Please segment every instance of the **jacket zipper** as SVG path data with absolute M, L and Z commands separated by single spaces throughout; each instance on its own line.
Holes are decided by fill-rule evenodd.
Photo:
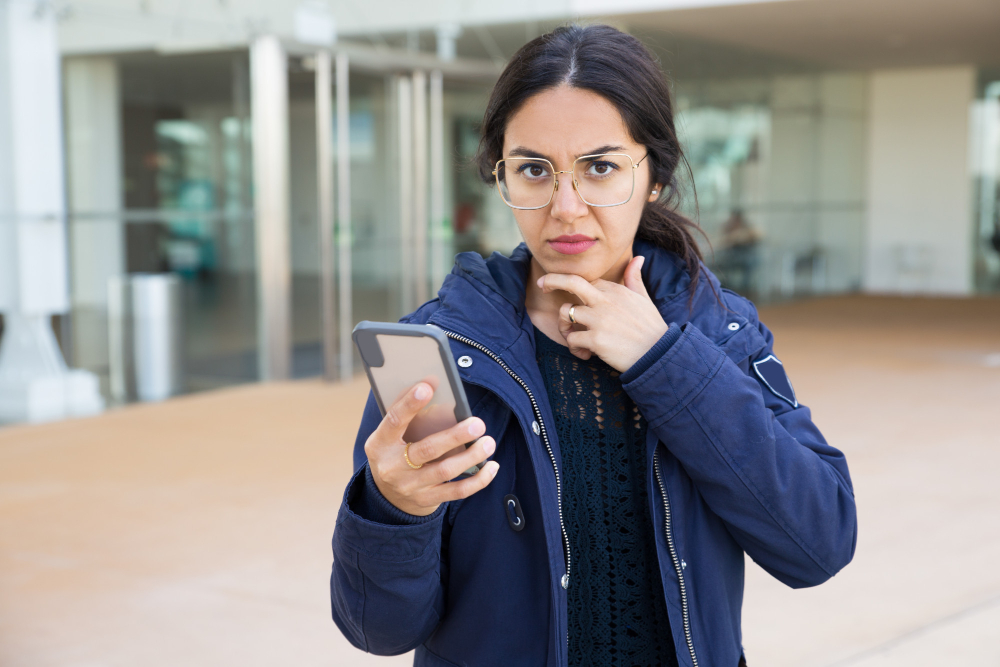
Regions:
M 683 624 L 685 637 L 692 661 L 694 667 L 699 667 L 693 642 L 686 588 L 682 567 L 674 545 L 671 526 L 671 515 L 669 501 L 661 476 L 659 460 L 654 451 L 654 471 L 661 493 L 665 515 L 665 529 L 667 542 L 672 562 L 678 577 L 681 595 Z
M 564 546 L 566 571 L 560 582 L 563 589 L 568 589 L 570 579 L 571 563 L 571 552 L 563 517 L 561 489 L 561 478 L 556 460 L 548 438 L 546 430 L 539 407 L 528 385 L 497 355 L 481 344 L 466 337 L 444 329 L 445 334 L 451 338 L 475 348 L 490 357 L 519 384 L 526 393 L 532 406 L 535 418 L 538 423 L 540 434 L 549 457 L 555 474 L 557 490 L 557 504 L 560 528 Z

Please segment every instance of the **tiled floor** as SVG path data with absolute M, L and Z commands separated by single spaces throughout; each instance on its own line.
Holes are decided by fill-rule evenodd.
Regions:
M 314 382 L 248 386 L 118 410 L 93 419 L 0 430 L 0 665 L 7 667 L 165 665 L 403 665 L 410 659 L 370 657 L 349 647 L 328 618 L 329 539 L 343 487 L 350 473 L 351 447 L 367 386 L 363 380 L 335 388 Z M 815 589 L 790 591 L 750 563 L 744 612 L 745 646 L 751 666 L 1000 666 L 1000 390 L 1000 301 L 850 298 L 772 307 L 761 313 L 777 335 L 777 347 L 798 392 L 831 442 L 848 452 L 860 508 L 860 534 L 855 562 L 829 583 Z

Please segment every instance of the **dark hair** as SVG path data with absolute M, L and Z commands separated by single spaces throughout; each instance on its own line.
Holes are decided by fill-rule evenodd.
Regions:
M 606 25 L 572 26 L 560 27 L 527 43 L 511 58 L 492 91 L 484 117 L 481 142 L 476 160 L 481 179 L 492 184 L 494 166 L 502 157 L 504 135 L 509 120 L 529 98 L 543 91 L 565 84 L 597 93 L 613 104 L 621 115 L 633 140 L 647 147 L 652 181 L 664 185 L 658 200 L 645 204 L 636 236 L 675 253 L 683 259 L 691 278 L 692 298 L 699 278 L 701 254 L 694 237 L 694 233 L 702 233 L 700 227 L 677 211 L 681 193 L 677 170 L 682 165 L 691 173 L 675 132 L 671 92 L 656 60 L 637 38 Z

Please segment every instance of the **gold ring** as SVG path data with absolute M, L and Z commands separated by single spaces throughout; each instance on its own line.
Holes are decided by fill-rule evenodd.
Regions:
M 404 449 L 404 458 L 408 466 L 413 469 L 419 469 L 424 465 L 422 464 L 418 465 L 414 465 L 410 460 L 408 455 L 408 451 L 409 447 L 412 443 L 407 443 Z
M 575 305 L 569 309 L 569 319 L 572 324 L 576 324 L 575 315 Z

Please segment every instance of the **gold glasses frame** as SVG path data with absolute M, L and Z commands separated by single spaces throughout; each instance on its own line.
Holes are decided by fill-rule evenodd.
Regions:
M 575 159 L 570 170 L 556 170 L 552 162 L 545 158 L 524 157 L 510 158 L 515 159 L 533 160 L 546 163 L 550 166 L 553 179 L 553 184 L 548 201 L 544 205 L 530 207 L 516 206 L 507 201 L 500 183 L 499 173 L 502 164 L 509 159 L 498 160 L 492 173 L 495 179 L 497 190 L 505 204 L 513 209 L 522 210 L 536 210 L 544 208 L 550 205 L 553 197 L 559 186 L 558 174 L 573 174 L 573 186 L 581 200 L 587 205 L 593 207 L 611 207 L 623 205 L 629 202 L 634 194 L 635 186 L 635 171 L 649 155 L 648 151 L 638 162 L 633 161 L 630 155 L 623 153 L 604 153 L 581 156 Z M 592 204 L 585 199 L 579 188 L 579 184 L 575 177 L 575 170 L 577 163 L 583 160 L 598 158 L 606 156 L 623 157 L 628 159 L 632 167 L 632 186 L 628 198 L 621 202 L 614 204 Z

